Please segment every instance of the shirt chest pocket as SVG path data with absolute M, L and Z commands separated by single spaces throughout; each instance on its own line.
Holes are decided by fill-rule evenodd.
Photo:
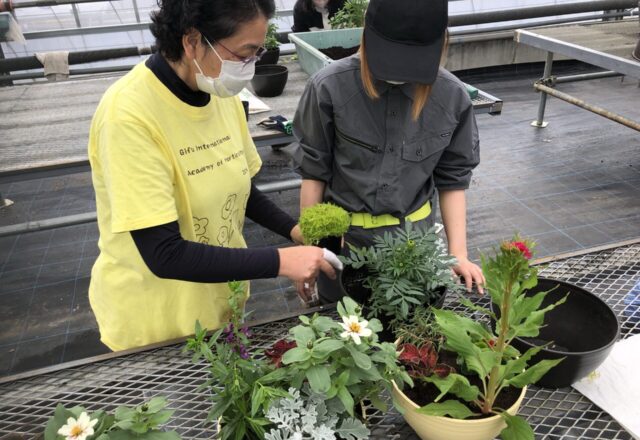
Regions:
M 451 140 L 453 132 L 453 128 L 449 129 L 444 129 L 435 133 L 431 133 L 424 137 L 403 142 L 402 149 L 402 159 L 411 162 L 421 162 L 429 158 L 436 159 L 440 156 L 440 154 L 449 144 Z
M 360 139 L 352 135 L 346 134 L 344 131 L 340 130 L 336 126 L 336 133 L 339 140 L 341 144 L 348 145 L 352 145 L 370 151 L 368 152 L 376 153 L 380 152 L 380 148 L 372 142 Z

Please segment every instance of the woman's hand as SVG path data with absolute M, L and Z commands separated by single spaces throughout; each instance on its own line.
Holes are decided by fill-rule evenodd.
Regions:
M 484 294 L 483 286 L 487 283 L 481 269 L 478 265 L 468 260 L 468 257 L 460 257 L 456 256 L 457 264 L 452 267 L 455 274 L 464 278 L 467 293 L 472 291 L 472 283 L 475 283 L 479 294 Z
M 296 286 L 298 294 L 304 302 L 310 302 L 312 293 L 315 289 L 315 284 L 317 276 L 320 271 L 324 272 L 330 279 L 336 279 L 336 273 L 333 267 L 324 258 L 323 249 L 313 246 L 296 246 L 278 249 L 280 260 L 280 267 L 278 275 L 284 276 L 293 281 Z
M 290 236 L 293 242 L 299 245 L 303 245 L 304 243 L 304 238 L 302 234 L 301 229 L 299 224 L 298 224 L 290 231 Z

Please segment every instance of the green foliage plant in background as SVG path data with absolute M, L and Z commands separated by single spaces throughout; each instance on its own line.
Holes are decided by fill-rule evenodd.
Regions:
M 368 6 L 368 0 L 347 0 L 344 5 L 330 20 L 331 28 L 334 29 L 341 29 L 363 27 L 366 10 Z

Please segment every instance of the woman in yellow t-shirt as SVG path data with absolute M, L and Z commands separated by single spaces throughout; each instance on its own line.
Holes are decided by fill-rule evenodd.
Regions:
M 335 278 L 334 269 L 324 260 L 321 248 L 305 246 L 247 249 L 242 233 L 245 216 L 287 238 L 301 243 L 301 234 L 296 222 L 268 199 L 251 182 L 262 163 L 250 136 L 242 104 L 236 96 L 253 75 L 255 61 L 261 57 L 268 21 L 275 12 L 274 0 L 161 0 L 159 11 L 153 12 L 151 29 L 159 51 L 115 83 L 104 95 L 91 123 L 89 154 L 97 206 L 100 254 L 93 268 L 89 297 L 100 328 L 102 342 L 115 351 L 192 334 L 196 319 L 208 328 L 217 328 L 227 321 L 229 314 L 227 281 L 285 276 L 296 282 L 313 282 L 320 270 Z

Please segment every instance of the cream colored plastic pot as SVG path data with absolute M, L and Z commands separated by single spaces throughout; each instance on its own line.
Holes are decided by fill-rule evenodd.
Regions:
M 414 411 L 420 407 L 412 401 L 398 388 L 394 381 L 392 394 L 397 403 L 403 408 L 404 412 L 403 416 L 407 422 L 414 430 L 422 440 L 494 440 L 506 426 L 504 419 L 498 415 L 482 419 L 464 420 L 420 414 Z M 511 416 L 516 414 L 526 394 L 526 387 L 524 387 L 518 399 L 507 411 Z

